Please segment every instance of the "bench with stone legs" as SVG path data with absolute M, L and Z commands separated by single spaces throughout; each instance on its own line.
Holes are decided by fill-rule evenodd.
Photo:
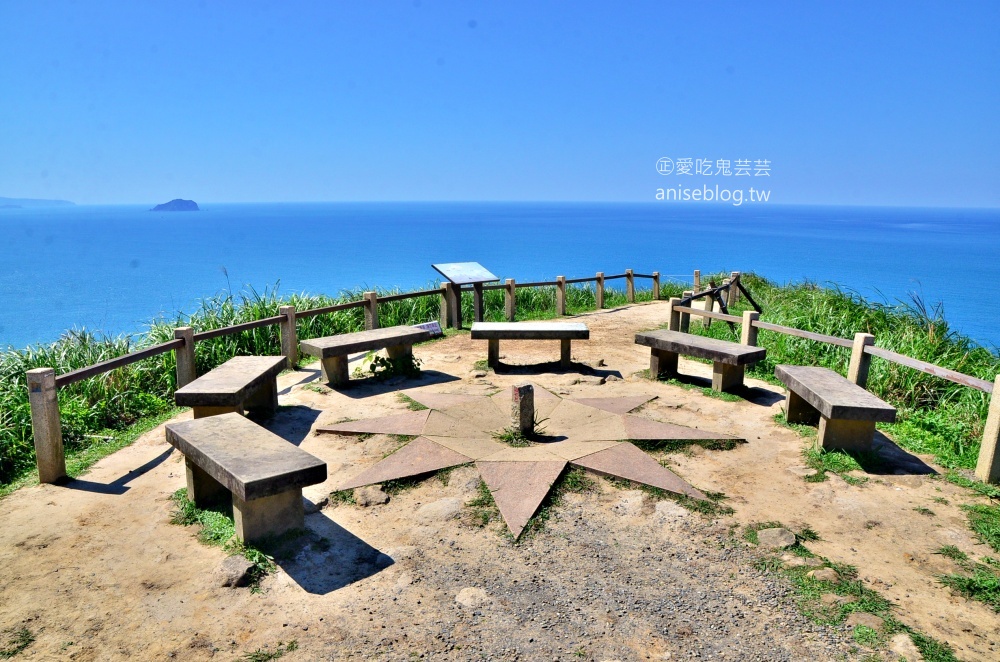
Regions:
M 571 364 L 571 340 L 589 339 L 589 330 L 584 323 L 551 323 L 539 322 L 517 323 L 499 323 L 475 322 L 471 329 L 471 339 L 486 339 L 488 343 L 488 366 L 496 370 L 499 364 L 499 340 L 560 340 L 560 368 L 569 368 Z
M 866 451 L 871 449 L 875 431 L 876 422 L 895 422 L 896 409 L 832 370 L 823 367 L 779 365 L 775 369 L 775 376 L 786 385 L 788 392 L 785 405 L 786 420 L 790 423 L 815 423 L 819 418 L 819 427 L 817 445 L 826 450 L 839 449 L 858 451 Z
M 326 463 L 234 412 L 206 418 L 166 424 L 166 440 L 184 455 L 187 480 L 187 497 L 200 508 L 226 506 L 231 502 L 236 534 L 240 540 L 250 543 L 304 527 L 303 487 L 323 482 L 327 475 Z
M 236 356 L 174 392 L 177 406 L 189 406 L 193 408 L 195 418 L 233 412 L 242 414 L 245 409 L 265 416 L 273 414 L 277 408 L 277 375 L 288 366 L 285 356 Z
M 650 373 L 652 377 L 674 377 L 678 375 L 678 355 L 683 355 L 712 360 L 713 364 L 712 389 L 718 391 L 728 391 L 743 386 L 745 366 L 763 360 L 766 355 L 766 349 L 762 348 L 675 331 L 658 330 L 636 334 L 634 342 L 651 348 Z
M 349 382 L 348 355 L 357 353 L 385 349 L 390 359 L 412 358 L 412 344 L 429 340 L 433 336 L 428 330 L 410 326 L 395 326 L 300 341 L 300 346 L 303 353 L 319 358 L 321 362 L 323 379 L 333 386 L 347 386 Z

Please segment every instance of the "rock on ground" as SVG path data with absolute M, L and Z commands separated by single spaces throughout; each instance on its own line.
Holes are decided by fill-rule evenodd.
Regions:
M 762 529 L 757 532 L 758 541 L 760 546 L 765 547 L 782 549 L 794 546 L 796 542 L 795 534 L 784 528 L 776 528 Z
M 465 587 L 458 592 L 455 599 L 456 602 L 466 608 L 477 608 L 487 603 L 490 599 L 487 593 L 483 589 L 474 587 Z
M 254 565 L 243 556 L 235 555 L 226 558 L 215 571 L 215 578 L 219 587 L 241 587 L 249 584 L 251 577 L 251 572 Z
M 367 486 L 354 489 L 354 495 L 355 501 L 358 506 L 365 507 L 384 504 L 389 501 L 389 495 L 382 490 L 381 486 Z

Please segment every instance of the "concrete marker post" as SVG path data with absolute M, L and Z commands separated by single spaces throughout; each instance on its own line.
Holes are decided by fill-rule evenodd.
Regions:
M 713 312 L 715 303 L 713 298 L 710 296 L 706 296 L 704 303 L 704 310 L 708 312 Z M 702 321 L 703 327 L 707 329 L 711 327 L 712 319 L 709 317 L 702 317 Z
M 738 285 L 740 274 L 738 271 L 732 271 L 730 279 L 730 293 L 727 305 L 732 305 L 739 301 L 740 295 L 740 291 Z
M 627 300 L 630 304 L 635 302 L 634 274 L 632 269 L 626 269 L 626 279 L 627 286 L 626 288 Z
M 701 274 L 700 270 L 694 270 L 693 275 L 693 288 L 695 292 L 699 292 L 701 288 Z
M 1000 483 L 1000 374 L 995 379 L 980 451 L 975 472 L 976 476 L 985 483 Z
M 689 333 L 690 325 L 690 313 L 683 312 L 680 314 L 679 325 L 679 330 L 684 333 Z M 691 291 L 684 291 L 682 296 L 685 298 L 690 296 L 694 293 Z M 688 307 L 690 307 L 690 303 L 689 301 Z
M 530 436 L 534 434 L 534 393 L 532 384 L 511 386 L 512 398 L 511 411 L 512 427 L 525 436 Z
M 753 310 L 743 311 L 742 317 L 741 340 L 741 344 L 751 346 L 757 346 L 758 329 L 754 324 L 759 318 L 759 313 Z
M 505 299 L 505 311 L 507 322 L 514 322 L 516 315 L 516 285 L 514 279 L 506 279 L 505 284 L 505 289 L 504 293 Z
M 865 347 L 874 345 L 875 339 L 872 334 L 864 333 L 856 333 L 854 338 L 848 372 L 847 378 L 855 384 L 864 388 L 866 387 L 871 360 L 871 355 L 864 351 Z
M 365 314 L 365 330 L 379 329 L 379 323 L 377 307 L 378 299 L 377 292 L 369 291 L 363 294 Z
M 66 476 L 66 468 L 57 391 L 55 380 L 55 371 L 51 368 L 36 368 L 26 372 L 32 423 L 32 431 L 40 483 L 55 483 Z
M 282 353 L 287 359 L 289 369 L 296 369 L 298 358 L 298 346 L 296 322 L 296 310 L 295 306 L 290 305 L 280 307 L 278 312 L 286 318 L 279 324 L 281 341 Z
M 176 376 L 176 385 L 178 389 L 197 379 L 196 366 L 194 333 L 192 327 L 179 327 L 174 329 L 174 338 L 183 340 L 184 344 L 175 350 Z
M 668 316 L 669 322 L 668 330 L 675 331 L 679 331 L 680 327 L 680 313 L 675 310 L 681 299 L 677 297 L 671 297 L 669 300 Z
M 660 272 L 654 271 L 652 275 L 653 285 L 653 300 L 661 300 L 660 283 Z
M 561 275 L 556 277 L 556 316 L 566 316 L 566 277 Z
M 595 293 L 596 305 L 596 309 L 600 310 L 604 308 L 604 272 L 596 272 L 596 289 Z

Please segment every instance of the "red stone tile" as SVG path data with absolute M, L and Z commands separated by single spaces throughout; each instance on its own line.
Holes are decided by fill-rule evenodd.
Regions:
M 656 398 L 658 396 L 640 395 L 638 396 L 614 397 L 577 398 L 571 399 L 575 402 L 606 411 L 618 414 L 624 414 Z
M 518 462 L 503 461 L 478 461 L 476 465 L 481 475 L 488 486 L 505 522 L 515 538 L 519 536 L 530 519 L 544 499 L 566 465 L 565 461 Z
M 455 406 L 477 401 L 482 400 L 488 396 L 482 396 L 462 394 L 440 393 L 433 393 L 423 392 L 419 390 L 404 391 L 406 396 L 431 409 L 444 409 Z
M 705 500 L 706 496 L 670 471 L 663 467 L 654 459 L 632 444 L 623 443 L 613 447 L 572 461 L 573 464 L 601 474 L 626 479 L 675 493 L 684 494 L 697 499 Z
M 738 438 L 720 433 L 650 420 L 644 417 L 625 414 L 624 419 L 627 439 L 652 440 L 674 440 L 701 439 L 724 440 Z
M 429 409 L 384 417 L 335 424 L 316 428 L 317 433 L 329 433 L 346 435 L 355 434 L 385 434 L 420 435 L 429 415 Z
M 423 437 L 419 437 L 337 488 L 339 490 L 348 489 L 395 479 L 419 475 L 445 468 L 472 462 L 471 458 L 444 447 Z

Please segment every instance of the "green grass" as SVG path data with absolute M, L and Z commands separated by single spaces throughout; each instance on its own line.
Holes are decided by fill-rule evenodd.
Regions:
M 527 447 L 531 445 L 531 440 L 522 433 L 520 429 L 511 426 L 492 433 L 493 439 L 513 447 Z
M 3 642 L 0 646 L 0 659 L 9 659 L 18 655 L 22 652 L 35 641 L 35 635 L 27 628 L 22 627 L 8 629 L 2 633 L 4 638 Z
M 298 644 L 296 640 L 292 640 L 286 643 L 279 642 L 274 650 L 267 648 L 259 648 L 251 652 L 244 653 L 242 659 L 247 662 L 270 662 L 281 658 L 287 653 L 292 652 L 298 649 Z
M 429 409 L 426 406 L 420 403 L 403 393 L 397 393 L 397 399 L 402 403 L 406 405 L 407 409 L 414 411 L 420 411 Z
M 1000 575 L 991 567 L 981 564 L 968 568 L 969 574 L 947 574 L 939 577 L 941 582 L 967 598 L 981 602 L 992 608 L 995 612 L 1000 613 Z
M 983 543 L 988 544 L 995 552 L 1000 552 L 1000 505 L 974 504 L 961 507 L 966 511 L 970 527 L 978 536 Z

